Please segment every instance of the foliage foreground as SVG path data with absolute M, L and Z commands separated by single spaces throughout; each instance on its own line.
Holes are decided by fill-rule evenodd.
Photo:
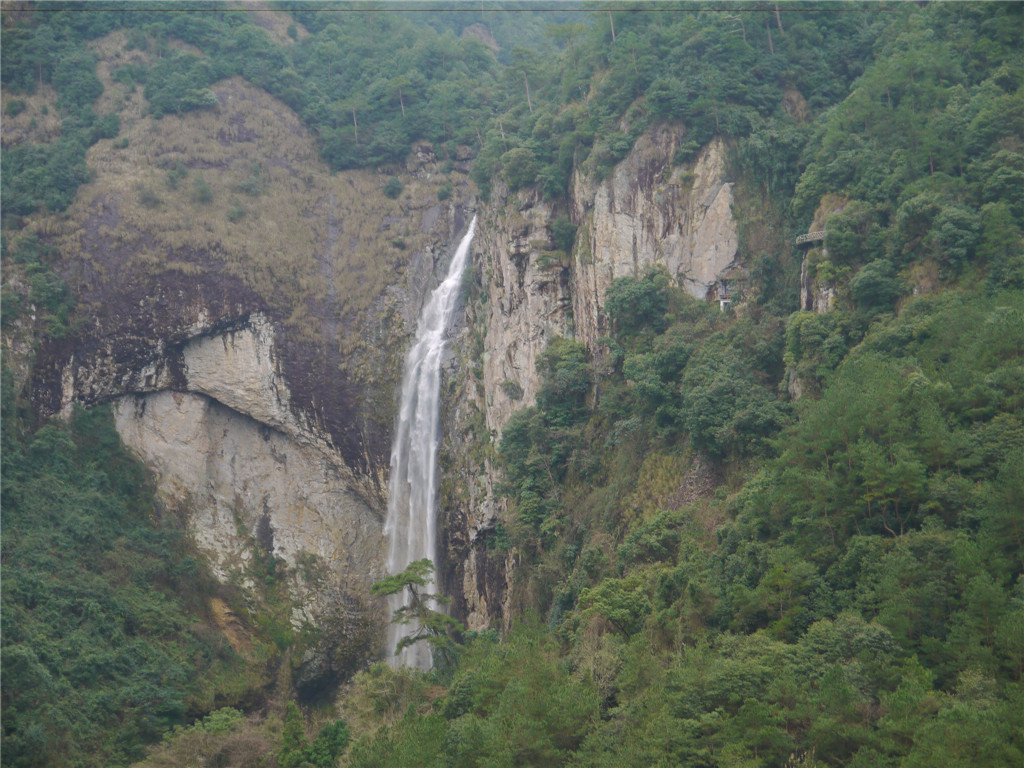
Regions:
M 537 618 L 521 620 L 507 639 L 472 634 L 455 662 L 415 685 L 382 667 L 356 681 L 393 723 L 356 741 L 350 766 L 754 766 L 1012 766 L 1024 758 L 1024 585 L 1021 540 L 1024 529 L 1024 420 L 1024 295 L 1016 291 L 995 296 L 950 294 L 912 301 L 899 316 L 875 319 L 841 365 L 826 373 L 820 399 L 799 401 L 789 413 L 772 409 L 740 354 L 744 345 L 782 343 L 781 329 L 745 318 L 734 321 L 681 296 L 666 295 L 658 308 L 679 304 L 659 334 L 619 335 L 618 370 L 595 380 L 604 395 L 596 410 L 544 392 L 578 383 L 582 353 L 569 342 L 553 346 L 539 405 L 522 412 L 502 443 L 516 518 L 508 535 L 529 557 L 522 577 Z M 680 472 L 693 465 L 693 445 L 705 442 L 751 468 L 725 481 L 716 497 L 683 503 L 671 498 Z M 702 392 L 690 409 L 664 414 L 673 381 Z M 699 352 L 680 352 L 680 338 L 699 339 Z M 740 397 L 721 371 L 746 380 Z

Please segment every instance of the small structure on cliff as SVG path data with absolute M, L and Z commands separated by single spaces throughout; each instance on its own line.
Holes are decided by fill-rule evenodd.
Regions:
M 795 243 L 798 246 L 810 245 L 811 243 L 824 241 L 827 233 L 826 230 L 819 230 L 817 231 L 811 231 L 801 235 L 796 238 Z
M 746 282 L 747 276 L 746 270 L 737 265 L 730 268 L 719 274 L 715 283 L 709 290 L 708 298 L 719 302 L 722 311 L 740 294 Z

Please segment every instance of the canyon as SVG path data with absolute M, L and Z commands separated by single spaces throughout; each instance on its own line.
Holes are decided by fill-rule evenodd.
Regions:
M 378 193 L 384 179 L 359 170 L 330 175 L 317 168 L 310 138 L 285 107 L 236 79 L 216 86 L 222 112 L 175 117 L 179 129 L 220 138 L 236 160 L 220 162 L 228 170 L 252 147 L 267 149 L 263 164 L 278 168 L 272 181 L 300 206 L 312 253 L 291 255 L 304 287 L 286 300 L 253 277 L 245 258 L 267 247 L 243 234 L 232 248 L 241 264 L 224 270 L 218 249 L 195 235 L 189 248 L 174 247 L 169 229 L 139 223 L 129 194 L 107 191 L 117 170 L 102 163 L 59 237 L 78 224 L 87 259 L 63 261 L 61 271 L 93 315 L 73 336 L 47 342 L 37 355 L 29 387 L 39 412 L 67 415 L 78 405 L 112 402 L 118 433 L 153 472 L 162 506 L 182 519 L 219 579 L 251 588 L 255 553 L 270 554 L 287 566 L 294 603 L 292 624 L 326 629 L 301 666 L 299 682 L 341 678 L 360 661 L 381 655 L 387 612 L 368 588 L 385 573 L 388 452 L 396 417 L 400 364 L 425 298 L 438 282 L 474 211 L 480 216 L 452 341 L 443 363 L 439 587 L 455 601 L 451 610 L 471 628 L 508 626 L 517 555 L 487 546 L 502 512 L 492 448 L 511 412 L 534 403 L 539 383 L 535 361 L 553 337 L 574 336 L 600 357 L 605 292 L 614 279 L 658 266 L 697 298 L 716 299 L 722 280 L 742 275 L 725 144 L 717 138 L 684 163 L 673 162 L 685 131 L 665 124 L 648 130 L 606 179 L 575 170 L 568 211 L 529 191 L 510 192 L 499 183 L 485 202 L 457 164 L 445 178 L 432 146 L 421 144 L 398 174 L 407 189 L 395 206 Z M 394 266 L 356 297 L 344 295 L 338 276 L 364 270 L 379 252 Z M 571 252 L 557 251 L 551 231 L 555 218 L 567 216 L 577 232 Z M 288 206 L 260 210 L 260 230 L 290 228 Z M 442 180 L 455 178 L 454 195 L 444 202 L 432 198 Z M 299 148 L 288 152 L 274 141 L 284 125 Z M 146 243 L 150 261 L 141 262 L 131 243 Z

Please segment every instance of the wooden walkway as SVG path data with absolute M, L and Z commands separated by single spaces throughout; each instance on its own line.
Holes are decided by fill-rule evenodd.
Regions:
M 806 233 L 801 235 L 796 238 L 795 243 L 797 245 L 801 245 L 812 242 L 823 241 L 826 235 L 826 230 L 819 230 Z

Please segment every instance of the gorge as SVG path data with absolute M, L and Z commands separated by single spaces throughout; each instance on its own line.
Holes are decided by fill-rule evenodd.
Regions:
M 12 766 L 592 766 L 1003 766 L 1020 762 L 1024 659 L 1023 524 L 1024 218 L 1020 4 L 843 5 L 838 9 L 736 2 L 728 12 L 678 4 L 422 9 L 246 3 L 207 10 L 27 3 L 3 6 L 3 621 L 3 762 Z M 448 622 L 427 628 L 391 621 L 409 602 L 381 597 L 381 583 L 422 560 L 434 569 L 419 591 L 445 597 Z

